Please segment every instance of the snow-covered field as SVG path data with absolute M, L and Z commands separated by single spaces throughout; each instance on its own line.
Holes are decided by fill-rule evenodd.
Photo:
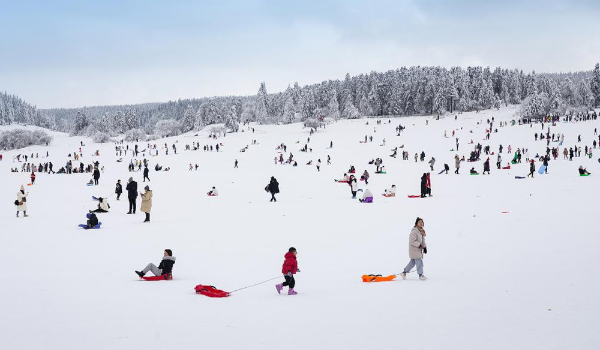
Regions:
M 90 196 L 110 196 L 118 178 L 125 184 L 131 175 L 143 189 L 142 174 L 127 172 L 128 157 L 117 164 L 113 144 L 93 144 L 90 140 L 57 135 L 51 146 L 6 152 L 0 166 L 0 208 L 2 227 L 0 234 L 4 275 L 0 284 L 0 334 L 3 349 L 371 349 L 597 349 L 600 318 L 598 195 L 600 191 L 598 153 L 592 158 L 561 159 L 550 162 L 549 174 L 519 181 L 513 177 L 529 172 L 525 161 L 509 170 L 495 170 L 496 155 L 491 157 L 492 176 L 469 176 L 470 163 L 462 163 L 461 175 L 453 175 L 454 139 L 442 136 L 456 129 L 462 155 L 469 156 L 469 140 L 491 145 L 494 152 L 504 144 L 503 165 L 508 162 L 507 146 L 529 148 L 530 155 L 545 153 L 545 142 L 532 139 L 541 125 L 499 127 L 489 142 L 483 141 L 485 126 L 476 124 L 494 116 L 496 121 L 513 119 L 514 108 L 436 119 L 420 117 L 395 119 L 377 127 L 374 120 L 339 121 L 311 136 L 312 153 L 300 153 L 310 131 L 297 124 L 286 126 L 255 126 L 256 132 L 237 133 L 218 140 L 224 144 L 221 152 L 184 151 L 185 143 L 217 144 L 207 138 L 208 131 L 155 141 L 161 148 L 159 157 L 150 157 L 150 186 L 154 192 L 152 222 L 144 225 L 142 212 L 128 216 L 126 194 L 118 201 L 110 197 L 111 213 L 99 215 L 103 229 L 86 231 L 76 228 L 95 205 Z M 35 185 L 28 187 L 28 218 L 15 218 L 14 200 L 20 185 L 30 182 L 28 173 L 10 173 L 14 153 L 50 153 L 49 159 L 35 159 L 36 163 L 52 160 L 57 171 L 84 140 L 84 163 L 98 160 L 105 169 L 98 186 L 86 187 L 90 174 L 56 175 L 39 174 Z M 368 273 L 392 274 L 401 272 L 408 260 L 408 235 L 417 216 L 424 218 L 429 250 L 424 260 L 428 281 L 420 282 L 414 272 L 404 282 L 362 283 L 360 276 Z M 277 295 L 274 285 L 283 278 L 236 292 L 229 298 L 213 299 L 193 293 L 196 284 L 210 284 L 229 291 L 279 276 L 284 254 L 291 245 L 298 249 L 297 296 Z M 348 185 L 335 183 L 351 165 L 371 173 L 369 188 L 376 194 L 373 205 L 351 200 Z M 141 282 L 134 272 L 150 262 L 159 263 L 164 248 L 171 248 L 177 258 L 173 281 Z M 582 134 L 581 147 L 591 146 L 598 120 L 552 126 L 552 133 L 564 133 L 566 147 L 577 145 L 577 135 Z M 419 194 L 420 177 L 432 155 L 438 160 L 431 178 L 433 198 L 409 199 L 408 194 Z M 285 143 L 299 162 L 298 167 L 272 164 L 279 143 Z M 272 175 L 279 180 L 281 192 L 275 204 L 264 189 Z M 389 158 L 391 148 L 404 144 L 410 160 Z M 377 176 L 368 161 L 382 157 L 388 174 Z M 392 184 L 397 184 L 397 198 L 384 198 L 381 193 Z M 161 147 L 177 142 L 178 153 L 165 155 Z M 583 164 L 594 175 L 580 178 L 576 169 Z M 215 185 L 221 196 L 209 199 L 205 193 Z M 414 153 L 426 152 L 426 161 L 414 163 Z M 450 175 L 437 175 L 445 162 L 451 166 Z M 321 172 L 306 162 L 323 160 Z M 156 161 L 171 172 L 154 172 Z M 400 123 L 408 128 L 398 137 L 395 128 Z M 366 134 L 375 138 L 372 143 L 359 144 Z M 199 171 L 188 171 L 189 163 L 199 164 Z M 332 156 L 332 165 L 326 165 L 327 154 Z M 474 165 L 481 172 L 482 160 Z M 97 148 L 102 156 L 91 156 Z M 238 158 L 239 169 L 232 168 Z

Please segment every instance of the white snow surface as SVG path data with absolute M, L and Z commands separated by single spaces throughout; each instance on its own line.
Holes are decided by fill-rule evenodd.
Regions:
M 151 223 L 143 223 L 143 212 L 127 215 L 126 192 L 118 202 L 112 194 L 117 178 L 125 184 L 131 175 L 143 189 L 142 172 L 128 173 L 129 155 L 119 164 L 112 144 L 93 144 L 90 139 L 54 134 L 53 144 L 6 152 L 0 166 L 0 209 L 2 224 L 0 239 L 4 264 L 0 290 L 0 332 L 4 349 L 310 349 L 597 349 L 600 314 L 598 199 L 600 191 L 598 154 L 591 158 L 562 159 L 563 147 L 591 145 L 598 122 L 558 123 L 550 131 L 566 135 L 559 159 L 550 162 L 548 175 L 535 174 L 535 179 L 516 180 L 515 175 L 525 175 L 530 167 L 524 161 L 510 170 L 496 170 L 496 156 L 491 156 L 492 175 L 469 176 L 471 163 L 481 173 L 484 161 L 462 164 L 460 175 L 454 175 L 454 154 L 469 156 L 471 138 L 497 153 L 499 144 L 504 145 L 503 166 L 509 161 L 508 146 L 529 148 L 529 155 L 545 154 L 546 141 L 534 141 L 533 134 L 541 131 L 541 125 L 498 127 L 498 121 L 514 119 L 515 107 L 443 118 L 419 117 L 396 118 L 377 126 L 374 119 L 338 121 L 311 136 L 312 153 L 299 152 L 310 133 L 300 125 L 264 126 L 219 138 L 223 152 L 184 151 L 185 143 L 215 144 L 206 131 L 158 140 L 161 155 L 150 158 L 150 186 L 154 193 Z M 20 185 L 30 182 L 28 173 L 10 173 L 16 153 L 40 153 L 36 163 L 52 160 L 57 171 L 84 140 L 83 162 L 99 161 L 105 168 L 98 186 L 86 186 L 90 174 L 50 175 L 39 173 L 34 186 L 27 186 L 29 218 L 16 218 L 13 203 Z M 362 283 L 362 274 L 399 274 L 408 261 L 408 236 L 417 216 L 424 218 L 429 250 L 423 262 L 428 281 L 419 281 L 415 272 L 391 282 Z M 141 282 L 134 272 L 150 262 L 159 264 L 164 248 L 171 248 L 177 258 L 173 281 Z M 371 176 L 368 186 L 376 196 L 373 205 L 352 201 L 348 185 L 335 183 L 352 164 L 359 175 L 367 168 Z M 277 295 L 274 285 L 283 281 L 280 269 L 289 246 L 298 248 L 297 296 Z M 78 229 L 88 210 L 96 207 L 90 196 L 110 196 L 111 213 L 98 215 L 104 226 L 99 230 Z M 229 298 L 213 299 L 193 293 L 196 284 L 206 284 L 230 291 L 278 276 L 282 278 L 233 293 Z M 437 159 L 431 177 L 433 198 L 409 199 L 406 195 L 419 194 L 420 177 L 432 155 Z M 272 164 L 276 146 L 283 141 L 298 161 L 298 167 Z M 275 204 L 264 189 L 272 175 L 278 179 L 281 191 Z M 485 120 L 494 116 L 499 132 L 484 142 Z M 404 144 L 410 160 L 389 158 L 391 148 Z M 368 160 L 382 157 L 388 174 L 378 176 Z M 397 198 L 385 198 L 380 194 L 394 183 L 397 187 Z M 450 135 L 453 128 L 460 139 L 460 152 L 450 152 L 456 141 Z M 166 155 L 162 147 L 177 142 L 178 153 Z M 414 153 L 426 151 L 426 161 L 414 163 Z M 593 176 L 579 177 L 577 167 L 586 166 Z M 437 175 L 445 162 L 451 166 L 449 175 Z M 219 190 L 218 198 L 205 195 L 213 185 Z M 407 127 L 400 137 L 394 133 L 398 123 Z M 321 172 L 305 163 L 323 161 Z M 154 172 L 156 162 L 172 171 Z M 360 144 L 365 135 L 373 135 L 374 142 Z M 199 164 L 199 171 L 188 171 L 189 163 Z M 329 153 L 333 165 L 325 164 Z M 102 156 L 91 156 L 97 148 Z M 239 169 L 232 168 L 238 158 Z

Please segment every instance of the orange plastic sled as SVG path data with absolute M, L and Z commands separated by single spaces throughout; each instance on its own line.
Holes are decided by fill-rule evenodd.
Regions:
M 396 277 L 396 275 L 383 276 L 381 275 L 376 275 L 370 274 L 372 275 L 363 275 L 362 278 L 363 282 L 376 282 L 391 281 L 395 279 Z

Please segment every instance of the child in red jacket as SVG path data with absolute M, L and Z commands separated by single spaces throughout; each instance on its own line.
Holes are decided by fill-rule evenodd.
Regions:
M 281 284 L 276 285 L 277 292 L 280 294 L 284 286 L 289 286 L 288 295 L 294 295 L 299 294 L 294 290 L 295 284 L 295 280 L 293 275 L 300 271 L 298 268 L 297 260 L 296 258 L 297 252 L 295 248 L 291 247 L 285 255 L 285 260 L 282 267 L 282 273 L 284 274 L 285 282 Z

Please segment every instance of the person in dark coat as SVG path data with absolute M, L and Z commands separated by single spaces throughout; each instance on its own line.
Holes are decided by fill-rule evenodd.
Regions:
M 535 164 L 533 158 L 530 162 L 530 172 L 527 176 L 527 177 L 531 176 L 533 179 L 535 170 Z
M 172 251 L 169 249 L 165 249 L 163 256 L 163 258 L 158 267 L 150 262 L 142 271 L 135 271 L 137 275 L 141 278 L 148 272 L 152 272 L 156 276 L 171 275 L 174 264 L 176 259 L 173 255 Z
M 427 176 L 424 172 L 421 178 L 421 198 L 423 198 L 426 196 L 427 190 Z
M 488 176 L 490 173 L 490 161 L 489 156 L 484 163 L 483 175 L 484 174 L 487 172 Z
M 116 184 L 115 191 L 115 195 L 116 193 L 117 197 L 116 199 L 119 200 L 122 193 L 123 192 L 122 189 L 121 181 L 119 179 Z
M 126 187 L 127 192 L 128 190 L 129 208 L 129 212 L 126 214 L 135 214 L 136 210 L 136 200 L 138 195 L 137 186 L 137 182 L 132 180 L 134 179 L 131 176 Z
M 100 172 L 98 168 L 96 166 L 93 173 L 94 183 L 96 185 L 100 184 L 98 182 L 98 181 L 100 177 Z
M 149 181 L 150 181 L 149 176 L 148 178 L 149 172 L 149 170 L 147 166 L 144 168 L 143 175 L 143 182 L 145 182 L 147 178 L 148 180 Z
M 276 179 L 272 176 L 269 184 L 266 189 L 268 193 L 269 192 L 270 192 L 272 197 L 271 198 L 270 202 L 276 202 L 275 194 L 279 193 L 279 184 Z

